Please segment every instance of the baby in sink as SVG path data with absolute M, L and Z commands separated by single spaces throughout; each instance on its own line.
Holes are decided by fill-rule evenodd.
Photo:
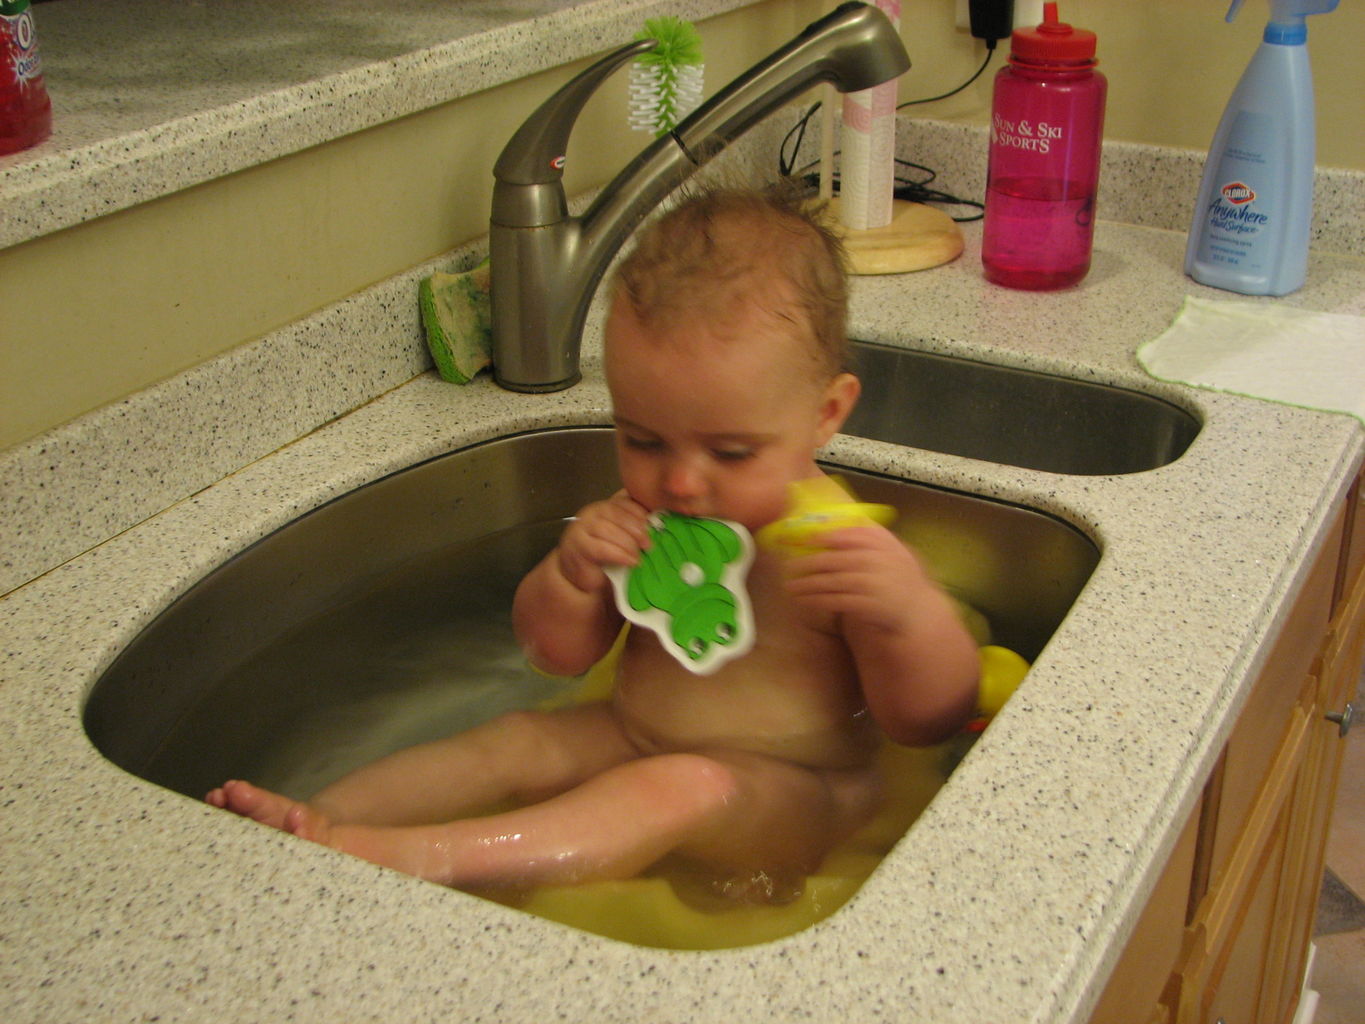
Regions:
M 974 711 L 979 656 L 950 599 L 929 578 L 912 551 L 883 526 L 865 525 L 828 532 L 817 550 L 792 556 L 759 549 L 747 579 L 757 639 L 752 650 L 708 675 L 691 674 L 648 630 L 633 628 L 625 639 L 610 700 L 555 711 L 514 713 L 453 736 L 393 754 L 344 777 L 304 804 L 236 780 L 208 793 L 209 803 L 389 867 L 463 889 L 487 891 L 630 877 L 672 855 L 722 880 L 769 879 L 803 875 L 877 810 L 880 788 L 873 760 L 878 731 L 906 745 L 933 743 L 956 731 Z M 754 532 L 784 516 L 789 484 L 822 478 L 814 454 L 838 430 L 860 393 L 857 378 L 844 371 L 846 288 L 838 242 L 791 199 L 769 191 L 711 190 L 688 199 L 648 227 L 617 273 L 604 339 L 623 490 L 580 510 L 550 554 L 522 581 L 512 607 L 515 629 L 532 663 L 553 675 L 579 675 L 607 654 L 623 626 L 606 569 L 636 564 L 648 545 L 648 516 L 657 510 L 736 521 Z M 510 801 L 513 809 L 487 815 L 480 810 Z

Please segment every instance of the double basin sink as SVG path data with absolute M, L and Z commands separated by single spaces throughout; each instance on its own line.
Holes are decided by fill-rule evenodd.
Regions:
M 854 344 L 855 366 L 863 385 L 863 395 L 844 429 L 853 435 L 992 462 L 1070 475 L 1106 475 L 1134 473 L 1166 466 L 1185 452 L 1201 427 L 1190 413 L 1164 400 L 1132 390 L 936 354 L 863 343 Z
M 106 758 L 135 775 L 195 798 L 227 778 L 244 777 L 302 799 L 362 763 L 399 748 L 466 728 L 499 713 L 561 697 L 572 684 L 530 671 L 511 633 L 508 610 L 518 580 L 555 542 L 567 516 L 618 487 L 610 428 L 580 427 L 525 433 L 462 449 L 390 475 L 304 515 L 220 566 L 162 612 L 117 658 L 92 689 L 83 715 L 87 735 Z M 865 396 L 846 430 L 854 435 L 1059 473 L 1130 473 L 1158 467 L 1179 457 L 1199 430 L 1195 419 L 1168 403 L 1138 393 L 924 353 L 860 344 L 856 353 Z M 1004 502 L 833 465 L 863 500 L 896 506 L 898 530 L 950 592 L 985 618 L 992 641 L 1033 660 L 1063 619 L 1099 560 L 1099 550 L 1087 536 L 1053 516 Z

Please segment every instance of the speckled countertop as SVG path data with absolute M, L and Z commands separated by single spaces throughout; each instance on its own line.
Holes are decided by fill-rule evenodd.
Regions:
M 582 385 L 555 396 L 512 396 L 483 381 L 458 389 L 425 374 L 17 589 L 0 602 L 0 650 L 4 650 L 0 788 L 5 869 L 0 884 L 0 1016 L 9 1021 L 180 1019 L 606 1021 L 850 1020 L 1059 1021 L 1082 1019 L 1230 726 L 1260 652 L 1362 456 L 1362 430 L 1353 419 L 1150 382 L 1134 365 L 1132 349 L 1168 324 L 1191 285 L 1179 272 L 1181 235 L 1101 222 L 1094 271 L 1078 290 L 1042 296 L 992 289 L 979 278 L 975 230 L 959 262 L 924 274 L 858 281 L 855 332 L 1143 388 L 1195 409 L 1206 425 L 1184 458 L 1155 472 L 1119 477 L 1064 477 L 839 437 L 828 454 L 836 461 L 1032 505 L 1076 523 L 1104 548 L 1095 575 L 1019 692 L 932 805 L 850 904 L 815 928 L 767 946 L 708 954 L 639 949 L 573 931 L 273 833 L 133 778 L 101 759 L 80 730 L 80 707 L 90 684 L 123 643 L 184 587 L 241 547 L 304 510 L 385 472 L 470 442 L 535 426 L 603 421 L 606 398 L 594 357 Z M 1288 301 L 1309 308 L 1365 314 L 1365 274 L 1358 260 L 1315 256 L 1308 287 Z
M 606 397 L 591 340 L 582 385 L 553 396 L 511 396 L 483 380 L 461 389 L 414 371 L 423 363 L 412 298 L 420 269 L 0 456 L 0 577 L 0 673 L 0 1019 L 7 1021 L 708 1021 L 1083 1021 L 1227 735 L 1261 656 L 1365 451 L 1365 433 L 1353 419 L 1153 382 L 1137 368 L 1132 350 L 1167 327 L 1187 293 L 1223 298 L 1180 274 L 1183 235 L 1166 227 L 1100 222 L 1093 273 L 1074 291 L 1038 296 L 988 287 L 979 276 L 977 228 L 957 263 L 920 274 L 857 281 L 852 328 L 861 337 L 962 354 L 1148 390 L 1197 412 L 1205 426 L 1185 457 L 1155 472 L 1116 477 L 1063 477 L 839 436 L 827 452 L 834 461 L 1034 506 L 1078 525 L 1104 550 L 1092 579 L 1018 693 L 915 826 L 849 904 L 814 928 L 769 945 L 710 954 L 641 949 L 573 931 L 277 834 L 134 778 L 102 759 L 80 729 L 81 704 L 99 672 L 160 608 L 228 556 L 308 509 L 390 471 L 469 443 L 530 428 L 605 421 Z M 1283 301 L 1306 309 L 1365 314 L 1365 263 L 1317 251 L 1305 290 Z M 1181 175 L 1153 174 L 1154 154 L 1117 148 L 1107 173 L 1128 173 L 1136 191 L 1185 190 Z M 947 152 L 960 132 L 927 126 L 920 137 Z M 461 266 L 474 250 L 439 261 Z
M 745 6 L 756 0 L 386 0 L 381 4 L 360 0 L 234 0 L 227 4 L 178 0 L 122 0 L 115 4 L 70 0 L 39 6 L 35 14 L 47 88 L 55 106 L 52 139 L 33 149 L 0 159 L 0 247 L 24 241 L 601 51 L 604 40 L 630 39 L 646 18 L 665 13 L 696 20 Z

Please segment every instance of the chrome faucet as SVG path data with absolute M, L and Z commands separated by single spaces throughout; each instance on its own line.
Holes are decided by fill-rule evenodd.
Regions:
M 562 181 L 564 155 L 573 123 L 589 97 L 614 70 L 657 44 L 649 39 L 624 46 L 587 68 L 541 105 L 514 134 L 496 162 L 490 227 L 492 342 L 495 380 L 503 387 L 524 393 L 564 390 L 578 381 L 581 334 L 592 294 L 615 253 L 644 216 L 704 162 L 775 109 L 818 82 L 829 81 L 842 93 L 866 89 L 899 76 L 910 64 L 897 30 L 878 8 L 855 2 L 844 4 L 733 81 L 665 135 L 652 142 L 608 184 L 582 216 L 570 217 Z

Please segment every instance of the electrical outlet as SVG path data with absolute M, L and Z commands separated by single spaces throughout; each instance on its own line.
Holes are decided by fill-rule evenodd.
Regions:
M 1043 22 L 1043 0 L 1014 0 L 1013 27 L 1033 27 Z M 955 0 L 955 25 L 958 30 L 970 31 L 970 19 L 969 0 Z
M 956 0 L 955 22 L 958 29 L 968 31 L 975 37 L 995 41 L 1008 37 L 1014 24 L 1011 20 L 1015 0 Z

